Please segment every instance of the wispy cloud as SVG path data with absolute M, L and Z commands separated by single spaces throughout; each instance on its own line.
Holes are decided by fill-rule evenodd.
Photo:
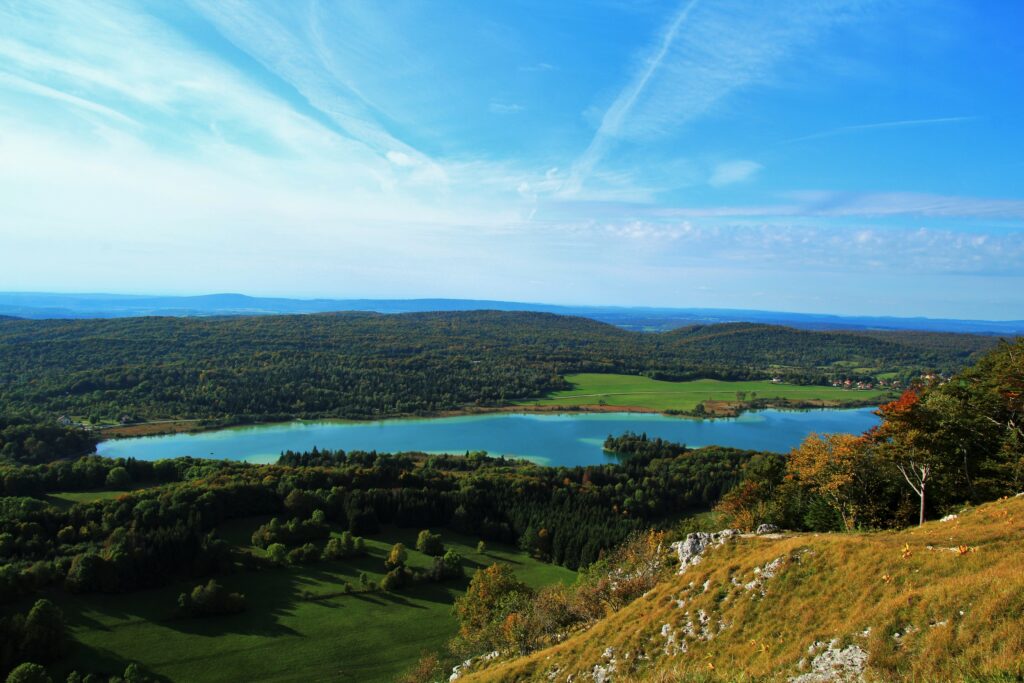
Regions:
M 910 216 L 936 218 L 961 218 L 1024 221 L 1024 200 L 958 196 L 904 192 L 870 193 L 816 191 L 788 192 L 786 203 L 755 205 L 658 208 L 651 211 L 652 214 L 690 218 L 701 217 L 739 218 L 744 217 L 867 217 Z
M 790 194 L 802 203 L 801 212 L 811 215 L 852 216 L 884 216 L 913 215 L 929 217 L 968 217 L 988 219 L 1024 219 L 1024 200 L 953 196 L 922 193 L 898 192 L 876 193 L 824 192 L 798 192 Z
M 0 245 L 10 254 L 0 278 L 9 287 L 177 288 L 224 289 L 333 295 L 464 295 L 544 299 L 561 290 L 591 301 L 674 302 L 682 286 L 712 282 L 717 293 L 732 287 L 739 305 L 767 282 L 798 278 L 790 291 L 830 297 L 848 286 L 855 304 L 919 273 L 969 273 L 974 283 L 971 306 L 1020 307 L 1020 296 L 1001 279 L 1002 301 L 980 277 L 1024 273 L 1024 200 L 1013 182 L 1020 131 L 1006 124 L 1019 100 L 957 81 L 979 115 L 880 121 L 819 131 L 806 120 L 872 121 L 874 83 L 837 82 L 827 58 L 874 60 L 860 40 L 889 40 L 904 28 L 869 0 L 698 0 L 648 3 L 537 5 L 536 15 L 493 10 L 490 4 L 456 4 L 443 17 L 416 3 L 202 0 L 176 5 L 138 0 L 0 0 Z M 909 184 L 903 166 L 883 161 L 915 151 L 894 134 L 868 159 L 802 157 L 794 146 L 784 158 L 760 152 L 779 129 L 811 133 L 802 139 L 919 127 L 956 125 L 955 136 Z M 946 308 L 946 279 L 936 276 L 922 296 L 937 311 Z M 820 41 L 837 24 L 864 20 L 872 31 L 843 31 L 835 41 Z M 906 91 L 905 103 L 925 102 L 933 83 Z M 822 104 L 809 118 L 791 107 L 812 97 Z M 795 188 L 839 187 L 876 191 L 791 191 Z M 567 28 L 558 22 L 576 12 L 587 15 Z M 770 167 L 772 183 L 751 182 Z M 566 30 L 573 31 L 573 50 L 563 50 Z M 882 67 L 870 76 L 893 85 Z M 871 271 L 870 283 L 848 273 Z M 993 126 L 964 125 L 991 117 Z M 816 285 L 802 277 L 818 269 Z M 558 64 L 537 60 L 558 53 Z
M 501 115 L 514 114 L 519 113 L 525 110 L 524 106 L 520 104 L 495 101 L 491 101 L 488 106 L 489 111 L 492 113 Z
M 955 117 L 945 117 L 901 120 L 845 126 L 829 130 L 817 132 L 783 141 L 780 145 L 831 137 L 872 130 L 940 125 L 969 122 L 979 120 L 974 116 L 957 116 Z
M 100 114 L 122 123 L 138 125 L 136 121 L 116 110 L 93 101 L 20 77 L 0 72 L 0 86 L 5 86 L 59 102 L 72 105 L 77 108 L 88 112 Z
M 569 195 L 578 192 L 582 184 L 606 152 L 610 139 L 618 135 L 639 98 L 653 76 L 661 66 L 675 40 L 681 26 L 696 5 L 698 0 L 688 0 L 665 27 L 652 52 L 643 65 L 606 111 L 597 132 L 587 148 L 573 165 L 565 190 Z
M 589 145 L 574 163 L 563 192 L 569 196 L 577 192 L 617 139 L 649 140 L 661 137 L 708 112 L 721 100 L 740 88 L 771 82 L 775 68 L 800 48 L 812 43 L 827 30 L 839 23 L 861 17 L 863 8 L 871 4 L 868 0 L 824 0 L 813 3 L 780 1 L 753 6 L 745 2 L 726 2 L 697 6 L 697 0 L 689 0 L 672 15 L 628 82 L 604 113 L 599 127 Z
M 761 164 L 750 160 L 735 160 L 733 161 L 723 162 L 716 165 L 707 183 L 713 187 L 720 187 L 745 181 L 750 179 L 763 168 Z
M 934 273 L 1016 276 L 1024 269 L 1024 231 L 1020 230 L 999 234 L 972 234 L 955 230 L 922 228 L 912 230 L 877 228 L 796 225 L 779 222 L 703 225 L 693 221 L 657 221 L 634 219 L 621 221 L 592 221 L 562 225 L 561 229 L 576 235 L 602 240 L 618 240 L 621 247 L 645 247 L 657 263 L 699 264 L 711 261 L 760 270 L 797 269 L 793 272 L 873 272 Z
M 347 135 L 384 155 L 389 151 L 399 151 L 411 156 L 419 156 L 424 163 L 430 162 L 421 152 L 390 133 L 380 120 L 388 114 L 379 110 L 361 91 L 349 74 L 342 70 L 322 35 L 315 3 L 302 23 L 286 22 L 275 16 L 269 8 L 236 0 L 192 0 L 192 6 L 216 27 L 226 39 L 301 94 L 311 106 L 337 125 Z M 352 35 L 359 24 L 353 20 Z

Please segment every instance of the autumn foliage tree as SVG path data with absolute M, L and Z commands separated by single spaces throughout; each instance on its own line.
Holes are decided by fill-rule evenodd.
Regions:
M 456 600 L 453 610 L 459 622 L 459 640 L 470 649 L 507 649 L 521 634 L 516 632 L 522 621 L 522 613 L 526 611 L 534 592 L 529 586 L 517 579 L 509 565 L 496 563 L 478 571 L 473 575 L 465 595 Z
M 840 515 L 844 527 L 848 530 L 855 527 L 857 515 L 857 501 L 866 484 L 862 474 L 869 465 L 867 443 L 862 437 L 841 433 L 823 435 L 811 434 L 796 448 L 791 451 L 788 461 L 789 472 L 822 498 Z
M 909 389 L 903 393 L 899 399 L 881 406 L 878 411 L 883 420 L 881 425 L 870 434 L 871 438 L 880 445 L 879 452 L 882 457 L 894 464 L 897 470 L 919 498 L 919 525 L 924 523 L 929 485 L 934 481 L 936 472 L 944 465 L 940 452 L 935 446 L 935 434 L 931 427 L 932 417 L 921 399 L 921 393 L 915 389 Z

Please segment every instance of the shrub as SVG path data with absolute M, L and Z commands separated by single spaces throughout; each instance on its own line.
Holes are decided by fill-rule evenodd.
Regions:
M 493 564 L 486 568 L 479 570 L 473 575 L 466 593 L 455 602 L 454 612 L 459 622 L 459 637 L 470 650 L 504 650 L 510 645 L 507 631 L 503 628 L 507 618 L 514 613 L 526 612 L 533 597 L 532 589 L 516 578 L 508 565 Z
M 230 592 L 215 580 L 211 579 L 206 585 L 197 585 L 190 594 L 182 593 L 178 599 L 178 607 L 194 616 L 208 616 L 234 614 L 245 610 L 245 598 L 243 594 Z
M 294 545 L 328 537 L 330 532 L 325 513 L 319 509 L 312 513 L 310 518 L 306 520 L 296 518 L 283 523 L 277 518 L 273 518 L 266 524 L 260 526 L 252 535 L 252 544 L 258 547 L 265 548 L 274 543 L 281 543 L 287 545 Z
M 419 533 L 416 544 L 416 549 L 425 554 L 433 556 L 440 556 L 444 554 L 445 550 L 440 534 L 425 529 Z
M 385 567 L 390 570 L 404 566 L 407 559 L 407 552 L 403 543 L 396 543 L 393 546 L 385 562 Z
M 21 664 L 11 671 L 6 680 L 9 683 L 53 683 L 45 668 L 38 664 L 27 662 Z
M 381 590 L 392 592 L 411 583 L 414 579 L 412 572 L 407 568 L 403 566 L 397 566 L 387 573 L 382 579 L 380 583 Z
M 296 564 L 308 564 L 318 562 L 321 558 L 321 552 L 313 543 L 307 543 L 302 546 L 295 548 L 287 553 L 287 559 L 289 563 Z
M 433 566 L 429 571 L 427 576 L 432 580 L 439 581 L 464 577 L 464 570 L 462 564 L 462 558 L 454 549 L 450 549 L 441 557 L 435 557 Z
M 362 538 L 353 536 L 350 532 L 346 531 L 339 537 L 334 537 L 330 538 L 325 546 L 323 553 L 323 559 L 339 559 L 353 557 L 365 554 L 365 544 Z
M 286 564 L 288 560 L 287 555 L 288 554 L 286 546 L 280 543 L 272 543 L 267 548 L 267 555 L 270 561 L 276 564 L 281 565 Z

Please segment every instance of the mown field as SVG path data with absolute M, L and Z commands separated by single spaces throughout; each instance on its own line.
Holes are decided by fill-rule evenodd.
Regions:
M 890 392 L 875 390 L 847 390 L 826 386 L 804 386 L 785 384 L 774 384 L 769 381 L 724 381 L 705 379 L 679 382 L 661 381 L 641 376 L 614 374 L 572 374 L 565 378 L 574 385 L 572 389 L 553 393 L 543 399 L 518 402 L 521 405 L 558 406 L 623 406 L 662 411 L 669 410 L 691 411 L 705 401 L 750 401 L 756 399 L 785 399 L 793 401 L 827 401 L 839 404 L 881 399 L 889 396 Z
M 498 561 L 510 564 L 520 578 L 532 586 L 574 581 L 574 571 L 541 562 L 509 546 L 495 546 L 484 555 L 476 554 L 476 540 L 442 530 L 443 541 L 462 555 L 468 579 L 461 582 L 419 584 L 393 593 L 374 592 L 339 595 L 343 581 L 358 589 L 360 572 L 366 572 L 374 582 L 384 575 L 384 559 L 393 543 L 401 541 L 409 548 L 409 565 L 427 567 L 431 559 L 415 550 L 416 530 L 391 529 L 367 541 L 368 557 L 222 576 L 218 579 L 229 589 L 246 594 L 247 610 L 239 615 L 187 619 L 174 615 L 177 594 L 190 589 L 200 580 L 182 582 L 156 590 L 117 595 L 56 596 L 77 642 L 70 658 L 62 662 L 59 674 L 72 670 L 121 672 L 127 662 L 138 662 L 151 672 L 172 681 L 390 681 L 413 664 L 424 651 L 441 651 L 457 629 L 450 605 L 464 590 L 474 569 Z M 221 536 L 249 552 L 263 552 L 248 545 L 252 531 L 266 518 L 235 520 L 218 530 Z

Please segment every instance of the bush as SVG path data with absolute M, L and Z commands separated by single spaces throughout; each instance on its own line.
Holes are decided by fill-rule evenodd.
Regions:
M 385 567 L 389 570 L 404 566 L 407 559 L 407 552 L 403 543 L 396 543 L 393 546 L 385 562 Z
M 454 549 L 450 549 L 441 557 L 435 557 L 433 566 L 429 571 L 427 577 L 434 581 L 442 581 L 451 579 L 464 577 L 464 570 L 462 564 L 462 558 Z
M 9 683 L 53 683 L 45 668 L 38 664 L 27 662 L 21 664 L 11 671 L 6 680 Z
M 197 585 L 190 594 L 182 593 L 178 599 L 178 607 L 194 616 L 209 616 L 235 614 L 245 610 L 245 598 L 243 594 L 230 592 L 215 580 L 211 579 L 206 585 Z
M 440 534 L 433 533 L 429 530 L 422 530 L 418 536 L 416 544 L 416 549 L 425 554 L 433 556 L 439 556 L 443 555 L 445 551 Z
M 266 524 L 260 526 L 253 534 L 251 540 L 252 544 L 258 547 L 265 548 L 275 543 L 281 543 L 287 545 L 294 545 L 328 537 L 331 532 L 324 512 L 320 510 L 314 510 L 309 519 L 305 520 L 296 518 L 283 523 L 277 517 L 273 518 Z
M 381 590 L 392 592 L 413 582 L 414 577 L 411 571 L 407 568 L 403 566 L 397 566 L 386 574 L 382 579 L 380 583 Z
M 280 565 L 285 565 L 288 561 L 288 552 L 286 546 L 280 543 L 273 543 L 268 546 L 266 550 L 268 559 L 275 564 Z
M 350 532 L 346 531 L 339 537 L 334 537 L 330 538 L 325 546 L 323 553 L 323 559 L 339 559 L 359 556 L 365 554 L 365 543 L 361 537 L 355 537 Z
M 318 562 L 321 558 L 321 552 L 313 543 L 307 543 L 302 546 L 295 548 L 287 553 L 287 559 L 289 563 L 296 564 L 308 564 Z
M 514 614 L 522 614 L 528 611 L 533 595 L 532 589 L 516 578 L 508 565 L 494 564 L 477 571 L 473 576 L 465 595 L 457 599 L 454 606 L 454 612 L 459 622 L 459 637 L 471 651 L 490 650 L 506 650 L 510 644 L 506 620 Z

